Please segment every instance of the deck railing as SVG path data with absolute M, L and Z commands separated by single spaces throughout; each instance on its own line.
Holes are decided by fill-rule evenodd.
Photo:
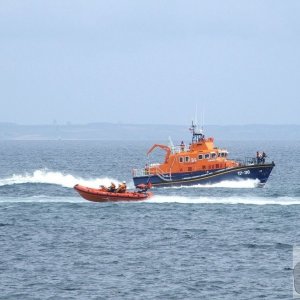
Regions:
M 147 170 L 143 169 L 133 169 L 132 172 L 133 177 L 139 177 L 148 176 L 149 174 L 149 172 Z
M 237 162 L 242 166 L 245 166 L 257 164 L 262 164 L 271 163 L 265 159 L 253 157 L 246 157 L 243 159 L 229 159 Z
M 190 150 L 188 146 L 175 146 L 171 147 L 171 153 L 174 154 L 184 152 L 188 152 Z
M 170 178 L 169 174 L 166 175 L 158 166 L 160 165 L 158 164 L 150 164 L 151 170 L 151 174 L 153 174 L 157 175 L 162 179 L 167 180 L 171 179 Z M 132 171 L 133 177 L 137 177 L 148 176 L 149 174 L 149 170 L 146 168 L 142 168 L 144 169 L 133 169 Z

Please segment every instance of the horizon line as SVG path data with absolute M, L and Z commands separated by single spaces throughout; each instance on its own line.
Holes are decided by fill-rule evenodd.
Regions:
M 78 126 L 101 125 L 114 125 L 123 126 L 121 125 L 128 126 L 128 125 L 133 126 L 183 126 L 188 127 L 191 125 L 185 124 L 173 124 L 151 123 L 134 123 L 112 122 L 100 122 L 78 123 L 69 122 L 61 123 L 38 123 L 28 124 L 12 122 L 1 122 L 0 120 L 0 125 L 21 126 L 27 127 L 32 126 L 49 126 L 53 127 L 58 126 Z M 241 127 L 244 126 L 300 126 L 300 124 L 290 123 L 282 123 L 278 124 L 270 123 L 249 123 L 245 124 L 207 124 L 203 127 L 210 126 L 226 127 L 233 126 Z

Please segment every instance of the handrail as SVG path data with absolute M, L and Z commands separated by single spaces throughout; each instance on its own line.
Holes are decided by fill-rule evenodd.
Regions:
M 150 176 L 156 175 L 162 179 L 162 180 L 167 181 L 171 181 L 171 171 L 169 175 L 164 175 L 164 173 L 160 168 L 156 167 L 155 166 L 154 173 L 149 173 L 149 171 L 145 169 L 132 169 L 133 177 L 137 177 Z
M 259 164 L 263 165 L 269 163 L 268 161 L 260 159 L 260 161 L 258 158 L 254 157 L 246 157 L 243 159 L 229 159 L 238 163 L 242 166 L 247 166 L 252 165 Z
M 185 146 L 173 146 L 171 149 L 171 153 L 174 154 L 178 153 L 187 152 L 190 150 L 189 147 Z
M 157 167 L 156 169 L 155 167 L 155 172 L 156 170 L 155 175 L 156 175 L 162 179 L 162 180 L 166 181 L 170 181 L 172 180 L 171 177 L 171 173 L 168 175 L 164 175 L 162 170 L 161 169 Z M 168 176 L 169 178 L 166 177 Z
M 148 176 L 149 174 L 150 173 L 146 170 L 144 169 L 133 169 L 132 171 L 133 177 L 139 177 Z

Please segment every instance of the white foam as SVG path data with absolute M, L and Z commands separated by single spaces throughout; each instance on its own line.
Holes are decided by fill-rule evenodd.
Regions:
M 17 174 L 13 174 L 11 177 L 0 179 L 0 186 L 9 185 L 31 183 L 39 183 L 60 185 L 61 186 L 71 188 L 78 183 L 86 186 L 93 187 L 98 187 L 101 185 L 109 186 L 112 181 L 116 183 L 120 182 L 120 180 L 108 177 L 102 177 L 85 179 L 81 177 L 77 177 L 70 174 L 66 174 L 61 172 L 55 171 L 50 171 L 46 169 L 35 170 L 35 171 L 31 173 Z M 170 189 L 210 188 L 256 188 L 259 184 L 259 180 L 255 180 L 247 179 L 249 180 L 233 181 L 223 181 L 219 183 L 211 184 L 199 184 L 191 186 L 187 186 L 167 187 L 165 189 Z M 129 181 L 128 188 L 134 188 L 133 183 Z
M 0 179 L 0 186 L 31 183 L 53 184 L 71 188 L 77 183 L 91 187 L 99 187 L 99 185 L 109 185 L 111 181 L 118 183 L 119 180 L 107 177 L 92 178 L 88 179 L 58 172 L 50 171 L 46 169 L 36 170 L 31 173 L 19 174 L 15 174 L 7 178 Z M 259 205 L 300 205 L 300 197 L 279 197 L 275 198 L 259 197 L 241 197 L 237 196 L 221 197 L 209 197 L 211 196 L 201 197 L 172 196 L 166 195 L 156 195 L 151 198 L 138 203 L 148 202 L 146 203 L 174 203 L 207 204 L 232 204 Z M 41 196 L 25 197 L 20 198 L 12 197 L 1 198 L 0 202 L 71 202 L 69 203 L 88 202 L 78 197 L 50 197 L 46 195 Z M 224 181 L 216 184 L 204 185 L 197 185 L 185 187 L 171 187 L 172 189 L 207 188 L 255 188 L 259 182 L 255 180 L 245 180 L 243 181 Z M 159 189 L 155 189 L 153 194 L 159 193 Z M 129 183 L 129 188 L 133 188 L 132 183 Z M 166 189 L 160 189 L 160 191 L 166 192 Z
M 254 188 L 258 187 L 260 183 L 258 179 L 254 180 L 255 179 L 246 179 L 248 180 L 230 181 L 223 181 L 218 183 L 210 184 L 200 184 L 189 186 L 182 186 L 166 187 L 165 189 L 169 188 L 176 189 L 180 189 L 185 188 L 183 189 L 188 189 L 193 188 L 191 189 L 198 188 L 230 188 L 234 189 L 247 188 Z
M 110 185 L 111 181 L 118 182 L 120 181 L 112 178 L 106 177 L 93 178 L 89 179 L 85 179 L 80 177 L 76 177 L 70 174 L 66 174 L 59 172 L 49 171 L 45 169 L 41 170 L 36 170 L 32 173 L 19 174 L 15 174 L 8 178 L 0 179 L 0 186 L 9 185 L 31 183 L 35 183 L 52 184 L 59 185 L 64 187 L 73 188 L 74 185 L 78 183 L 86 186 L 93 187 L 99 187 L 99 185 Z
M 256 205 L 300 205 L 300 197 L 280 197 L 276 198 L 254 197 L 195 197 L 173 196 L 168 196 L 158 195 L 146 200 L 146 202 L 153 203 L 172 203 L 195 204 L 229 204 L 233 205 L 235 204 Z
M 0 204 L 7 203 L 86 203 L 89 202 L 80 197 L 50 197 L 42 195 L 41 196 L 21 197 L 0 197 Z
M 158 195 L 148 199 L 144 201 L 130 202 L 125 201 L 126 205 L 146 203 L 157 204 L 171 203 L 200 205 L 209 204 L 237 205 L 256 205 L 260 206 L 269 205 L 280 205 L 284 206 L 293 205 L 300 205 L 300 197 L 282 197 L 274 198 L 252 197 L 248 198 L 244 197 L 229 197 L 225 198 L 217 197 L 194 197 L 172 196 L 168 196 Z M 92 203 L 87 201 L 80 197 L 50 197 L 42 195 L 41 196 L 21 197 L 23 198 L 15 197 L 0 197 L 0 203 L 67 203 Z M 101 206 L 101 203 L 97 204 Z

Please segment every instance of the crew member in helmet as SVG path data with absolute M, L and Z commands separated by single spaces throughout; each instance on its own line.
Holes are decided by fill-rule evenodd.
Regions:
M 126 181 L 123 181 L 122 184 L 119 184 L 118 189 L 115 191 L 118 193 L 125 193 L 127 188 L 126 185 Z

